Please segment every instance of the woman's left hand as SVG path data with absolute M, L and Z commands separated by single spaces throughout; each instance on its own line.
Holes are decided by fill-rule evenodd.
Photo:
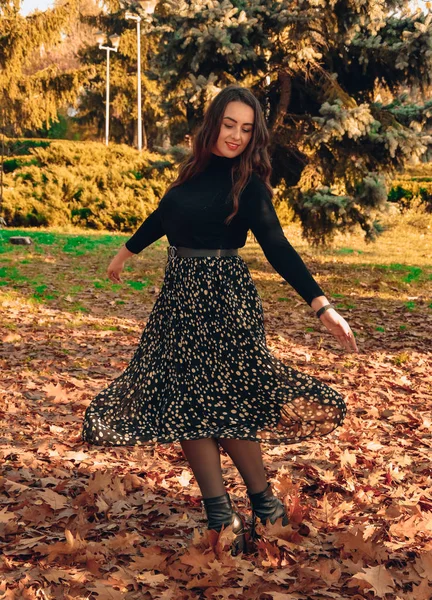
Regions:
M 319 318 L 326 327 L 339 341 L 343 348 L 350 352 L 350 351 L 359 352 L 353 332 L 345 319 L 340 315 L 339 315 L 335 309 L 331 308 L 322 314 Z

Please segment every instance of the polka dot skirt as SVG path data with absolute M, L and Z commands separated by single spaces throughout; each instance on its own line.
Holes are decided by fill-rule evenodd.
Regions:
M 342 423 L 347 412 L 343 396 L 312 376 L 297 371 L 275 357 L 266 346 L 262 302 L 245 261 L 240 255 L 229 256 L 181 257 L 172 255 L 167 262 L 163 283 L 132 359 L 125 370 L 94 398 L 86 410 L 83 423 L 82 437 L 87 443 L 104 446 L 129 446 L 150 442 L 170 443 L 176 441 L 209 437 L 221 437 L 260 441 L 273 445 L 296 443 L 309 437 L 327 435 Z

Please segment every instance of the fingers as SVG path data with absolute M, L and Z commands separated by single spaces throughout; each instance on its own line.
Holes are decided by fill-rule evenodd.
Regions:
M 350 351 L 351 348 L 347 338 L 345 335 L 340 335 L 336 336 L 342 346 L 346 351 Z
M 333 333 L 340 343 L 345 350 L 350 351 L 359 352 L 356 342 L 355 338 L 351 329 L 345 332 L 343 331 L 338 333 L 333 329 L 328 329 Z
M 350 346 L 355 352 L 359 352 L 354 335 L 353 335 L 349 337 Z
M 119 276 L 115 272 L 111 271 L 108 271 L 107 274 L 109 279 L 114 283 L 122 283 L 122 281 Z
M 354 350 L 352 351 L 358 352 L 358 349 L 354 335 L 351 329 L 350 328 L 346 334 L 345 333 L 348 343 L 348 348 Z
M 341 336 L 342 338 L 341 342 L 346 350 L 349 351 L 353 351 L 358 352 L 358 348 L 353 334 L 350 330 L 348 333 Z
M 330 311 L 328 311 L 320 317 L 321 322 L 323 322 L 327 328 L 338 340 L 343 348 L 349 352 L 350 351 L 359 352 L 354 335 L 347 322 L 341 317 L 336 319 L 334 316 L 330 319 L 329 315 Z

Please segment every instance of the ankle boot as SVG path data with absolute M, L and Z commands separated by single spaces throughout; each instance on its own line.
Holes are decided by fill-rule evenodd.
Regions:
M 256 517 L 259 517 L 264 526 L 269 519 L 272 525 L 279 517 L 283 516 L 282 525 L 287 525 L 289 521 L 286 512 L 284 504 L 280 499 L 273 495 L 271 484 L 268 482 L 266 489 L 261 492 L 252 494 L 248 493 L 252 509 L 252 515 L 251 538 L 255 540 L 260 538 L 255 529 L 256 525 Z
M 223 526 L 233 525 L 233 533 L 237 534 L 232 545 L 231 554 L 235 556 L 240 552 L 246 552 L 245 531 L 244 520 L 241 514 L 233 510 L 231 500 L 227 492 L 220 496 L 210 498 L 202 499 L 202 504 L 206 513 L 208 521 L 208 525 L 207 529 L 213 529 L 219 532 Z

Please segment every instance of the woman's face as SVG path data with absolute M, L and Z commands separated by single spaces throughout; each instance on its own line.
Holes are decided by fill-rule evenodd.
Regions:
M 219 156 L 223 156 L 233 158 L 242 153 L 251 139 L 254 121 L 254 111 L 252 107 L 240 101 L 232 101 L 227 104 L 222 121 L 219 136 L 213 149 L 213 153 Z

